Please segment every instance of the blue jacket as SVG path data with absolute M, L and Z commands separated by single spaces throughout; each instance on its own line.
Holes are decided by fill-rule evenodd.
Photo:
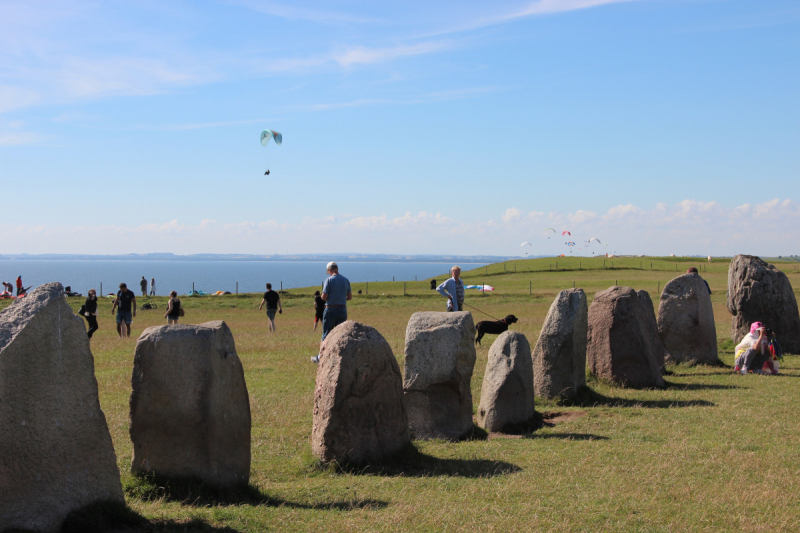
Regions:
M 451 277 L 438 286 L 436 290 L 443 296 L 452 298 L 452 300 L 448 300 L 447 306 L 448 310 L 452 309 L 454 311 L 462 311 L 459 308 L 456 293 L 456 283 L 455 279 Z M 465 287 L 463 280 L 459 279 L 459 283 L 461 283 L 462 287 Z

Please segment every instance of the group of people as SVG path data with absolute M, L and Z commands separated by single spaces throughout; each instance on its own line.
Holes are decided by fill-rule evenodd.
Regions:
M 778 374 L 779 368 L 779 362 L 783 357 L 782 350 L 774 331 L 767 327 L 761 322 L 753 322 L 750 331 L 735 348 L 735 356 L 734 371 L 745 375 L 751 372 L 755 374 Z
M 126 283 L 121 283 L 112 306 L 111 314 L 115 315 L 117 335 L 121 338 L 130 338 L 131 326 L 137 310 L 136 295 L 128 288 Z M 86 319 L 89 326 L 88 333 L 89 339 L 99 328 L 97 321 L 98 311 L 98 301 L 96 288 L 89 291 L 83 307 L 81 308 L 80 313 Z M 180 317 L 184 316 L 184 311 L 176 291 L 171 291 L 167 309 L 164 315 L 170 325 L 176 325 Z M 146 295 L 146 281 L 143 276 L 142 280 L 144 297 Z M 152 294 L 155 295 L 155 279 L 151 283 Z
M 16 296 L 18 297 L 24 295 L 28 290 L 24 287 L 21 275 L 16 278 Z M 14 286 L 10 283 L 3 281 L 2 284 L 3 288 L 2 295 L 5 297 L 10 297 L 14 296 Z
M 143 275 L 140 284 L 141 291 L 144 298 L 148 295 L 148 283 L 145 277 Z M 156 283 L 154 278 L 151 278 L 150 285 L 150 295 L 155 297 L 156 293 Z

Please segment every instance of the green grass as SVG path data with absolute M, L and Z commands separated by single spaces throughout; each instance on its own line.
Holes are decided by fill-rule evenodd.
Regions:
M 100 330 L 92 342 L 101 402 L 113 438 L 129 509 L 98 510 L 73 518 L 73 530 L 98 531 L 117 520 L 121 530 L 192 531 L 791 531 L 800 530 L 800 428 L 796 419 L 800 398 L 800 357 L 788 355 L 782 367 L 783 376 L 736 376 L 729 368 L 672 366 L 667 390 L 626 390 L 590 380 L 590 389 L 571 405 L 537 401 L 537 409 L 556 424 L 529 434 L 503 437 L 476 432 L 473 439 L 457 443 L 417 442 L 396 460 L 362 470 L 318 467 L 309 449 L 316 367 L 308 358 L 317 353 L 320 331 L 313 332 L 313 288 L 292 290 L 284 296 L 284 313 L 277 318 L 278 334 L 268 335 L 264 313 L 256 311 L 261 295 L 183 298 L 188 324 L 223 319 L 231 326 L 246 373 L 253 421 L 251 487 L 218 491 L 190 481 L 132 477 L 129 473 L 131 446 L 128 434 L 128 402 L 135 339 L 145 327 L 161 324 L 165 299 L 155 298 L 160 310 L 138 312 L 131 341 L 116 338 L 108 300 L 101 304 Z M 657 288 L 692 265 L 708 267 L 702 275 L 711 283 L 721 359 L 731 365 L 730 316 L 724 306 L 728 262 L 678 258 L 641 258 L 614 259 L 614 268 L 602 269 L 602 260 L 559 258 L 556 272 L 554 259 L 519 260 L 497 265 L 464 273 L 466 282 L 491 284 L 498 290 L 485 296 L 469 291 L 467 302 L 494 316 L 517 315 L 522 320 L 513 327 L 534 343 L 556 292 L 574 284 L 585 289 L 589 298 L 616 282 L 649 291 L 657 306 Z M 407 283 L 404 297 L 402 283 L 369 283 L 369 295 L 354 296 L 349 318 L 373 325 L 385 336 L 402 366 L 405 326 L 413 311 L 443 309 L 444 299 L 429 290 L 429 282 Z M 472 382 L 473 400 L 477 408 L 490 342 L 483 342 Z M 800 276 L 793 263 L 777 263 L 797 288 Z M 76 310 L 82 300 L 70 301 Z M 352 286 L 366 291 L 365 283 Z

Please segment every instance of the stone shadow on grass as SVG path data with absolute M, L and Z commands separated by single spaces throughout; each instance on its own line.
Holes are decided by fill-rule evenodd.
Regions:
M 154 531 L 163 531 L 193 533 L 238 533 L 239 530 L 225 526 L 220 527 L 211 525 L 204 520 L 197 518 L 184 522 L 160 519 L 151 521 L 129 508 L 124 503 L 112 501 L 103 501 L 94 503 L 71 512 L 66 518 L 61 530 L 62 533 L 106 533 L 110 531 L 117 533 L 146 533 Z
M 659 408 L 708 407 L 716 406 L 713 402 L 705 400 L 637 400 L 609 397 L 595 391 L 588 387 L 583 387 L 572 400 L 566 400 L 562 401 L 561 405 L 569 406 L 592 407 L 600 406 L 611 407 L 626 407 Z
M 745 387 L 738 385 L 703 384 L 695 383 L 686 384 L 674 383 L 668 383 L 668 388 L 676 390 L 725 390 L 748 389 L 751 387 Z
M 322 468 L 355 475 L 366 475 L 420 477 L 447 476 L 469 478 L 488 478 L 510 474 L 522 471 L 519 466 L 503 461 L 484 459 L 443 459 L 420 452 L 413 443 L 409 443 L 397 454 L 393 457 L 383 461 L 367 464 L 358 464 L 338 463 L 319 466 Z
M 312 510 L 333 510 L 346 511 L 360 509 L 381 509 L 388 506 L 388 502 L 376 500 L 364 499 L 336 501 L 310 504 L 289 501 L 269 495 L 253 485 L 245 485 L 220 488 L 208 485 L 199 480 L 191 478 L 168 478 L 149 474 L 145 476 L 134 476 L 133 481 L 126 484 L 125 491 L 128 496 L 144 501 L 154 501 L 161 500 L 177 502 L 187 506 L 202 507 L 225 505 L 241 505 L 279 507 Z
M 609 440 L 609 437 L 594 434 L 574 433 L 551 433 L 547 434 L 537 433 L 533 433 L 525 436 L 525 438 L 534 439 L 554 439 L 569 440 L 582 441 L 605 440 Z

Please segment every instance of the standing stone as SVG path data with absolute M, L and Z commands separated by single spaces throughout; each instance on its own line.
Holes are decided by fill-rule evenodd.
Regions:
M 517 331 L 506 331 L 496 338 L 490 349 L 482 387 L 480 405 L 478 411 L 478 423 L 488 431 L 492 432 L 501 431 L 506 425 L 526 422 L 534 416 L 534 394 L 533 371 L 530 346 L 525 336 Z
M 674 363 L 686 362 L 719 364 L 715 323 L 710 295 L 707 285 L 698 273 L 688 273 L 677 277 L 667 283 L 661 295 L 657 321 L 659 337 L 669 354 L 667 362 Z
M 50 283 L 39 287 L 0 313 L 0 531 L 14 528 L 48 532 L 59 531 L 66 516 L 72 511 L 99 501 L 124 501 L 113 445 L 98 397 L 98 387 L 94 372 L 94 363 L 83 319 L 75 315 L 67 303 L 60 283 Z
M 588 312 L 587 361 L 591 372 L 598 377 L 622 386 L 635 388 L 664 387 L 659 360 L 663 353 L 653 342 L 654 336 L 650 330 L 648 312 L 638 294 L 630 287 L 614 286 L 596 294 Z
M 774 330 L 784 351 L 796 354 L 800 352 L 800 320 L 796 299 L 791 285 L 786 275 L 771 264 L 767 263 L 755 256 L 736 255 L 729 266 L 728 283 L 727 308 L 733 316 L 731 331 L 731 336 L 736 344 L 748 333 L 752 322 L 759 321 Z
M 636 292 L 639 298 L 646 316 L 644 322 L 646 333 L 651 342 L 654 349 L 655 356 L 655 363 L 663 374 L 666 370 L 665 365 L 667 361 L 671 360 L 670 354 L 663 344 L 659 336 L 658 325 L 653 302 L 648 292 L 644 290 L 640 290 Z
M 476 331 L 470 312 L 418 312 L 413 314 L 407 326 L 405 347 L 404 394 L 406 408 L 413 437 L 417 439 L 431 439 L 436 438 L 456 440 L 464 436 L 473 428 L 472 413 L 472 399 L 470 383 L 476 360 L 474 341 Z
M 312 452 L 323 461 L 348 461 L 356 463 L 379 461 L 397 452 L 410 441 L 407 415 L 403 403 L 402 377 L 398 364 L 387 341 L 375 328 L 353 321 L 347 321 L 334 329 L 323 342 L 316 381 L 312 436 Z
M 545 398 L 572 398 L 585 384 L 588 314 L 587 299 L 582 289 L 569 289 L 560 292 L 551 305 L 533 353 L 534 388 L 536 395 Z
M 142 333 L 136 345 L 130 402 L 130 434 L 133 445 L 132 473 L 153 473 L 160 476 L 178 478 L 196 478 L 211 485 L 228 486 L 248 483 L 251 458 L 250 447 L 251 425 L 249 399 L 242 366 L 237 354 L 232 333 L 223 321 L 215 321 L 197 325 L 168 325 L 148 328 Z

